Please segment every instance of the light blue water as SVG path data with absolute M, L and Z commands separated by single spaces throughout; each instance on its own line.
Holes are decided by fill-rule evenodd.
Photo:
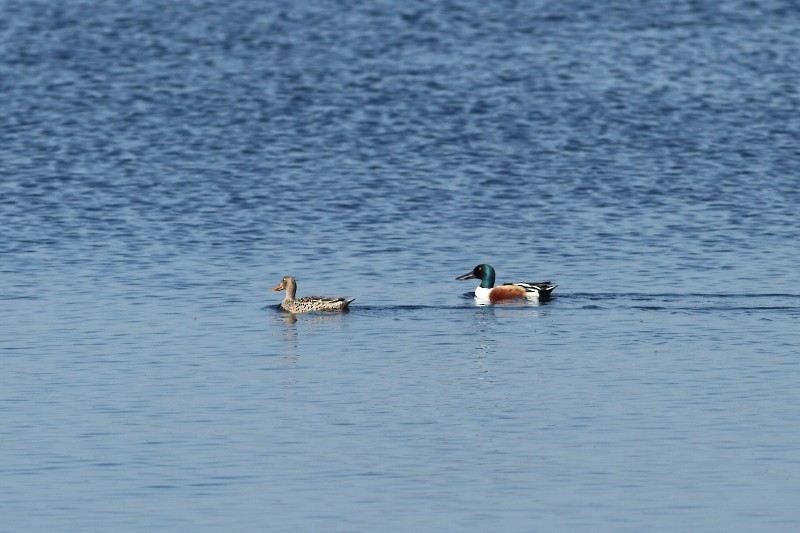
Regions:
M 0 2 L 0 511 L 3 531 L 271 530 L 276 531 L 676 531 L 788 531 L 798 528 L 800 477 L 800 246 L 800 92 L 800 9 L 790 2 L 498 2 L 397 3 L 204 1 L 203 2 Z M 453 280 L 482 261 L 494 264 L 501 282 L 552 279 L 560 285 L 548 303 L 477 307 L 468 293 L 475 283 Z M 299 294 L 350 295 L 358 298 L 348 314 L 287 316 L 276 309 L 282 295 L 266 292 L 286 274 L 298 278 Z

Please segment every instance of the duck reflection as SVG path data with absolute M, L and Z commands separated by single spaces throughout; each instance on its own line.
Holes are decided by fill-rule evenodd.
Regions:
M 274 323 L 280 327 L 281 335 L 282 339 L 287 342 L 289 347 L 296 351 L 300 341 L 300 337 L 305 333 L 311 333 L 332 321 L 341 320 L 347 311 L 336 313 L 325 313 L 327 312 L 297 314 L 286 312 L 277 307 L 273 319 Z

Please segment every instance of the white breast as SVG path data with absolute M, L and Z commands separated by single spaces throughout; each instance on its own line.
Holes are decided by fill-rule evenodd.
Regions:
M 484 288 L 480 286 L 478 286 L 475 290 L 475 297 L 476 299 L 489 301 L 490 300 L 489 295 L 491 291 L 491 289 Z

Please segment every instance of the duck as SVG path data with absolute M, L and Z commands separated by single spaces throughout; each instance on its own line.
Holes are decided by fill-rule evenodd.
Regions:
M 272 292 L 285 290 L 286 294 L 280 306 L 283 310 L 294 314 L 299 313 L 318 311 L 346 311 L 355 298 L 346 297 L 332 297 L 308 296 L 296 299 L 297 284 L 295 278 L 291 276 L 284 276 L 280 283 L 271 289 Z
M 490 264 L 479 264 L 471 271 L 456 278 L 457 280 L 480 279 L 481 283 L 475 290 L 475 299 L 495 303 L 500 301 L 521 298 L 526 298 L 532 300 L 544 300 L 549 298 L 551 293 L 558 285 L 550 281 L 505 283 L 495 287 L 495 270 Z

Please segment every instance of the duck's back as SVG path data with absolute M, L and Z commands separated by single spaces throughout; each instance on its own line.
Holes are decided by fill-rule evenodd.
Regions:
M 341 297 L 334 297 L 307 296 L 298 299 L 282 302 L 281 306 L 284 310 L 295 313 L 315 311 L 326 311 L 345 310 L 355 298 Z

